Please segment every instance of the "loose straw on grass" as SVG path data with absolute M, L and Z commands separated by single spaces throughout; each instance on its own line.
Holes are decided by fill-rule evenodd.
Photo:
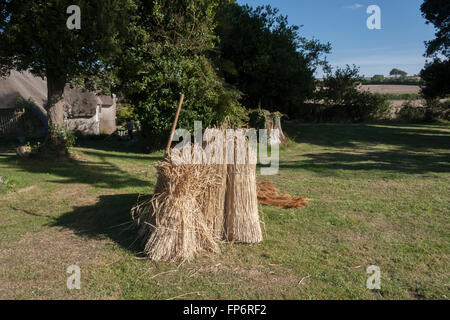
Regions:
M 278 206 L 288 208 L 303 207 L 308 205 L 308 200 L 301 197 L 296 198 L 290 195 L 286 194 L 280 194 L 278 189 L 275 186 L 274 182 L 268 181 L 267 181 L 257 183 L 258 201 L 261 204 L 267 205 Z

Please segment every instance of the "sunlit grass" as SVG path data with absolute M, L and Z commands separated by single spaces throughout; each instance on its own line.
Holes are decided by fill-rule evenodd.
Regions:
M 155 263 L 140 259 L 141 245 L 135 242 L 135 232 L 126 223 L 130 221 L 129 209 L 134 205 L 139 194 L 151 194 L 156 180 L 154 164 L 162 158 L 162 153 L 142 154 L 114 142 L 90 141 L 78 146 L 73 152 L 86 161 L 55 162 L 16 158 L 12 143 L 2 143 L 0 147 L 0 175 L 10 182 L 0 186 L 0 298 L 84 298 L 165 299 L 185 294 L 185 299 L 427 299 L 448 299 L 449 293 L 450 131 L 448 126 L 424 125 L 305 124 L 285 123 L 285 129 L 292 141 L 288 147 L 281 148 L 280 170 L 276 176 L 258 176 L 259 180 L 274 180 L 281 191 L 311 199 L 308 207 L 299 209 L 283 209 L 272 207 L 260 207 L 264 233 L 264 242 L 253 246 L 223 244 L 221 255 L 204 255 L 194 261 L 181 264 Z M 82 288 L 79 292 L 66 290 L 67 266 L 78 263 L 82 271 Z M 372 291 L 366 288 L 366 267 L 377 264 L 381 270 L 381 290 Z

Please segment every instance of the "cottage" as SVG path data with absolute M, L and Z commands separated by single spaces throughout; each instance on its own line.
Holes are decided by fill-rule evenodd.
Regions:
M 39 137 L 44 135 L 47 118 L 47 113 L 45 109 L 47 94 L 47 85 L 45 80 L 34 76 L 28 72 L 23 72 L 11 71 L 10 77 L 4 78 L 0 78 L 0 136 L 25 137 Z M 116 130 L 116 100 L 115 95 L 111 96 L 98 95 L 92 92 L 83 89 L 66 87 L 64 91 L 65 108 L 64 117 L 65 127 L 71 131 L 78 131 L 85 135 L 90 134 L 110 133 Z
M 30 137 L 41 136 L 44 134 L 45 123 L 47 122 L 47 114 L 44 108 L 47 94 L 46 82 L 40 78 L 34 76 L 27 72 L 23 73 L 12 71 L 9 77 L 5 78 L 0 78 L 0 136 Z M 31 103 L 23 103 L 26 101 Z
M 116 129 L 116 99 L 114 94 L 112 97 L 101 95 L 99 96 L 92 92 L 83 89 L 66 87 L 64 92 L 65 108 L 64 119 L 66 128 L 70 131 L 78 131 L 84 134 L 91 134 L 96 135 L 102 133 L 113 133 Z

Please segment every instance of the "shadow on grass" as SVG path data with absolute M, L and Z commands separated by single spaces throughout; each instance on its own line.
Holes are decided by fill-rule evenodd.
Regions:
M 79 183 L 88 184 L 98 188 L 110 188 L 119 189 L 127 187 L 149 187 L 149 182 L 134 176 L 117 165 L 113 163 L 110 159 L 115 158 L 129 159 L 131 164 L 136 160 L 149 160 L 149 166 L 151 162 L 162 160 L 162 157 L 154 156 L 156 157 L 144 156 L 124 155 L 91 151 L 87 151 L 86 154 L 91 156 L 98 157 L 98 161 L 79 161 L 71 159 L 62 161 L 51 159 L 39 159 L 35 158 L 23 159 L 18 157 L 15 153 L 15 145 L 11 143 L 0 143 L 0 161 L 3 166 L 18 168 L 31 173 L 56 175 L 65 179 L 51 180 L 44 177 L 49 182 L 68 184 L 73 183 Z
M 77 235 L 94 239 L 109 238 L 123 248 L 136 254 L 142 250 L 141 244 L 136 240 L 137 233 L 132 224 L 130 210 L 136 203 L 139 194 L 120 194 L 116 195 L 104 195 L 99 197 L 99 201 L 93 205 L 74 207 L 73 211 L 66 213 L 59 217 L 54 219 L 49 226 L 67 228 L 73 230 Z
M 297 161 L 280 161 L 280 168 L 289 169 L 303 169 L 320 173 L 325 173 L 329 171 L 330 174 L 336 174 L 336 170 L 348 170 L 359 171 L 376 170 L 388 172 L 396 172 L 412 174 L 422 174 L 432 172 L 438 173 L 441 172 L 450 172 L 450 153 L 444 153 L 422 154 L 409 152 L 402 149 L 393 151 L 373 151 L 362 153 L 351 153 L 333 152 L 323 153 L 303 154 L 308 159 Z
M 450 131 L 440 131 L 440 129 L 450 129 L 450 127 L 413 124 L 312 124 L 284 123 L 284 128 L 289 137 L 298 143 L 308 143 L 321 146 L 336 147 L 353 147 L 359 144 L 373 145 L 382 144 L 398 146 L 408 149 L 450 149 Z
M 299 144 L 306 143 L 327 148 L 333 148 L 331 152 L 300 154 L 306 160 L 290 161 L 280 161 L 280 168 L 293 169 L 303 169 L 325 174 L 335 175 L 337 170 L 351 170 L 355 171 L 374 170 L 415 174 L 421 174 L 429 172 L 450 172 L 450 132 L 442 129 L 450 129 L 443 126 L 401 124 L 302 124 L 286 123 L 285 128 L 288 135 Z M 346 148 L 345 150 L 333 150 L 333 149 Z
M 122 170 L 117 166 L 105 160 L 98 162 L 88 161 L 90 162 L 82 162 L 73 160 L 69 160 L 60 162 L 53 160 L 46 161 L 38 159 L 19 159 L 18 161 L 16 156 L 11 156 L 10 163 L 28 172 L 35 173 L 46 173 L 64 178 L 56 180 L 47 180 L 47 182 L 61 183 L 64 184 L 79 183 L 88 184 L 98 188 L 109 188 L 120 189 L 128 187 L 145 187 L 149 186 L 149 182 L 132 176 L 127 172 Z
M 145 154 L 149 154 L 148 150 L 143 142 L 138 139 L 133 141 L 128 140 L 124 140 L 113 138 L 106 140 L 102 139 L 96 140 L 98 139 L 79 139 L 76 143 L 76 147 L 99 150 L 103 151 L 112 152 L 134 153 L 143 155 Z
M 95 151 L 91 151 L 83 150 L 83 154 L 99 157 L 104 160 L 106 157 L 111 158 L 125 159 L 134 160 L 145 160 L 158 161 L 162 161 L 163 159 L 162 154 L 161 156 L 157 156 L 145 155 L 145 158 L 142 154 L 141 156 L 133 154 L 117 154 L 107 153 Z

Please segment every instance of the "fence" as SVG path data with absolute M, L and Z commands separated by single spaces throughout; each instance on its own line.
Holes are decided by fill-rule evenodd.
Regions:
M 9 109 L 0 109 L 0 137 L 10 137 L 14 136 L 33 137 L 37 136 L 42 135 L 44 127 L 37 117 L 30 108 L 22 107 L 21 108 Z

